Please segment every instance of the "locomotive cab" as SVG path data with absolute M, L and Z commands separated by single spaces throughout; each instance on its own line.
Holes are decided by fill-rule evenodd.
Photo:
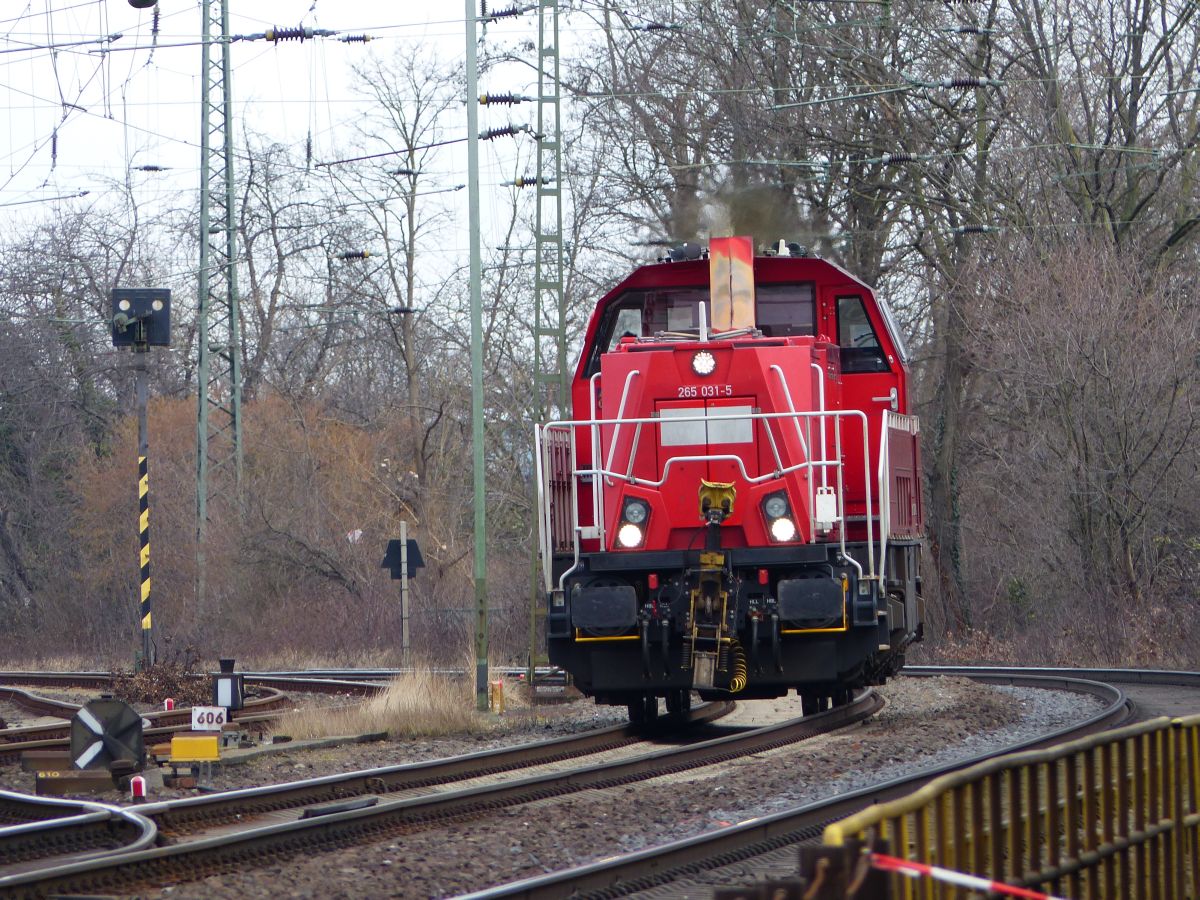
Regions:
M 754 257 L 749 238 L 713 239 L 707 258 L 643 266 L 602 299 L 592 317 L 572 387 L 573 419 L 538 426 L 539 531 L 547 601 L 547 639 L 551 662 L 568 670 L 581 690 L 603 703 L 627 704 L 634 719 L 656 713 L 658 696 L 676 713 L 685 709 L 691 689 L 705 696 L 775 697 L 795 688 L 813 709 L 898 671 L 906 646 L 921 635 L 918 560 L 922 525 L 917 420 L 908 413 L 905 352 L 886 306 L 862 282 L 825 260 L 789 255 Z

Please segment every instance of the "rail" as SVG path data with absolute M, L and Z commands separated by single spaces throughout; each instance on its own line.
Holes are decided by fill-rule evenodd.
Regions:
M 730 884 L 732 889 L 747 871 L 769 872 L 779 878 L 780 848 L 795 849 L 819 840 L 825 825 L 875 804 L 905 796 L 943 771 L 961 769 L 1008 751 L 991 751 L 928 770 L 907 769 L 895 780 L 832 796 L 804 806 L 754 818 L 730 826 L 561 871 L 508 883 L 467 895 L 461 900 L 498 900 L 503 897 L 530 900 L 556 900 L 561 897 L 612 898 L 645 892 L 648 896 L 655 887 L 671 884 L 673 897 L 696 885 L 695 896 L 708 896 L 711 884 Z M 1113 727 L 1127 720 L 1129 705 L 1123 692 L 1106 684 L 1072 678 L 1066 673 L 1054 677 L 1026 676 L 1021 669 L 984 669 L 987 682 L 1060 689 L 1095 697 L 1104 704 L 1103 709 L 1081 722 L 1037 736 L 1009 750 L 1050 746 L 1071 738 Z M 755 887 L 744 891 L 747 896 L 760 896 Z M 736 863 L 738 872 L 720 869 Z M 970 669 L 945 670 L 965 675 Z M 823 898 L 831 895 L 814 893 L 804 895 Z
M 392 834 L 504 808 L 589 790 L 610 789 L 766 752 L 861 722 L 881 709 L 882 699 L 869 689 L 845 705 L 826 712 L 650 752 L 589 765 L 575 765 L 553 772 L 397 799 L 380 796 L 392 787 L 384 782 L 398 769 L 457 767 L 477 761 L 482 754 L 323 778 L 305 782 L 139 807 L 139 814 L 159 820 L 178 842 L 134 852 L 113 853 L 102 859 L 50 867 L 0 880 L 0 895 L 35 896 L 92 893 L 101 885 L 107 894 L 147 882 L 172 883 L 206 877 L 248 859 L 254 854 L 310 853 L 319 845 L 361 841 L 367 835 Z M 353 788 L 333 792 L 345 805 L 308 817 L 262 824 L 253 823 L 249 814 L 240 823 L 234 806 L 251 798 L 264 803 L 249 810 L 256 816 L 292 804 L 280 796 L 310 786 L 329 789 L 334 781 L 358 780 L 369 794 L 352 797 Z M 207 807 L 221 807 L 219 820 L 229 825 L 182 836 L 188 817 Z M 728 702 L 692 709 L 690 716 L 710 718 L 734 706 Z M 561 747 L 585 737 L 580 735 L 558 741 Z M 515 749 L 522 756 L 540 745 Z M 494 762 L 511 749 L 490 754 Z M 510 765 L 492 766 L 493 771 L 509 770 Z M 614 729 L 604 729 L 606 739 L 612 739 Z M 574 751 L 561 758 L 576 760 Z M 546 741 L 542 749 L 557 750 Z
M 1155 897 L 1164 900 L 1200 896 L 1200 716 L 1172 719 L 1163 717 L 1046 749 L 1004 756 L 939 778 L 906 797 L 869 808 L 825 828 L 825 846 L 884 841 L 893 855 L 1026 888 L 1084 897 Z M 953 897 L 953 889 L 891 875 L 892 898 Z

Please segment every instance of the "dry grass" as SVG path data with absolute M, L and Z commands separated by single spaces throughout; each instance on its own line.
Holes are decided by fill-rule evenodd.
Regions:
M 315 669 L 393 668 L 401 666 L 401 655 L 399 651 L 367 651 L 327 654 L 278 647 L 263 653 L 246 653 L 237 659 L 238 669 L 269 671 L 291 671 Z
M 16 653 L 7 656 L 0 661 L 0 669 L 7 671 L 34 672 L 65 672 L 110 671 L 123 665 L 127 667 L 131 664 L 133 657 L 132 650 L 128 659 L 122 659 L 115 665 L 113 660 L 102 661 L 99 657 L 68 655 L 47 656 L 39 654 L 28 655 Z
M 335 708 L 298 709 L 283 716 L 273 731 L 277 734 L 303 739 L 331 736 L 387 732 L 392 738 L 443 735 L 487 730 L 490 726 L 489 718 L 475 710 L 474 694 L 469 685 L 426 671 L 419 671 L 397 677 L 384 692 L 359 704 Z

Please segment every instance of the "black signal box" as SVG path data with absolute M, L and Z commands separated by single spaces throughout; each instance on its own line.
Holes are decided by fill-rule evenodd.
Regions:
M 171 293 L 169 289 L 153 288 L 119 288 L 112 288 L 112 342 L 115 347 L 127 347 L 170 346 L 170 313 Z

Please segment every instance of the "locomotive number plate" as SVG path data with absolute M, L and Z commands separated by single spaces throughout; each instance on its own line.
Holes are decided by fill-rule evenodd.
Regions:
M 678 398 L 690 398 L 701 397 L 705 398 L 728 397 L 733 396 L 733 389 L 731 384 L 708 384 L 696 385 L 678 385 Z

